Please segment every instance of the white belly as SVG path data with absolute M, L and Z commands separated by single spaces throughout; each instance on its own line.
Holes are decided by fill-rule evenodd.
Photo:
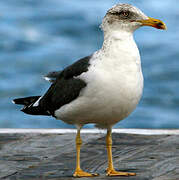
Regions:
M 106 70 L 102 68 L 99 70 L 96 66 L 95 68 L 91 67 L 91 68 L 88 72 L 81 75 L 79 77 L 87 82 L 87 86 L 83 89 L 78 98 L 69 104 L 65 105 L 55 112 L 56 117 L 68 123 L 75 124 L 81 124 L 94 123 L 102 127 L 107 127 L 114 124 L 128 116 L 135 108 L 139 101 L 142 94 L 143 84 L 143 78 L 141 70 L 135 63 L 129 67 L 124 71 L 125 67 L 114 68 L 110 67 Z

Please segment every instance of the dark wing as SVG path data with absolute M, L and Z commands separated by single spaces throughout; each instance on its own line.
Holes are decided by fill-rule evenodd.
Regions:
M 54 83 L 55 82 L 57 77 L 61 74 L 62 71 L 52 71 L 54 72 L 49 72 L 48 74 L 44 76 L 44 79 L 52 83 Z
M 92 56 L 89 56 L 85 57 L 79 60 L 73 64 L 69 66 L 62 71 L 56 71 L 50 72 L 46 75 L 44 76 L 45 80 L 49 81 L 53 83 L 55 82 L 57 78 L 65 77 L 63 78 L 68 79 L 74 77 L 72 76 L 77 76 L 84 72 L 86 72 L 88 68 L 89 64 L 89 60 L 91 57 Z
M 77 76 L 88 70 L 89 65 L 89 61 L 91 57 L 92 56 L 88 56 L 79 60 L 73 64 L 64 69 L 63 71 L 58 74 L 55 81 L 48 90 L 45 94 L 40 100 L 38 105 L 46 111 L 48 111 L 53 115 L 54 115 L 54 111 L 58 109 L 64 105 L 69 103 L 78 97 L 81 90 L 82 89 L 86 86 L 86 84 L 83 80 L 75 78 Z
M 84 72 L 86 72 L 88 70 L 89 64 L 89 63 L 91 56 L 86 56 L 88 57 L 85 57 L 79 60 L 66 68 L 59 74 L 58 78 L 60 78 L 62 76 L 66 79 L 73 78 L 74 76 L 78 76 Z

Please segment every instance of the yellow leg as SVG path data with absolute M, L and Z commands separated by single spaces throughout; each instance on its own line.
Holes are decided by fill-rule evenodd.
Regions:
M 112 153 L 112 140 L 111 133 L 111 129 L 109 129 L 108 131 L 107 129 L 106 144 L 107 148 L 108 160 L 108 167 L 106 171 L 106 175 L 109 176 L 134 176 L 137 174 L 135 173 L 123 172 L 119 172 L 115 170 L 113 166 Z
M 80 150 L 82 142 L 80 135 L 80 129 L 78 129 L 76 137 L 76 153 L 77 151 L 76 157 L 77 155 L 76 160 L 76 169 L 73 175 L 75 177 L 91 177 L 98 176 L 98 174 L 93 174 L 85 172 L 80 168 Z

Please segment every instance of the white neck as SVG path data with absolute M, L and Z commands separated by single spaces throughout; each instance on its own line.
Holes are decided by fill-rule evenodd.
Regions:
M 101 50 L 102 50 L 106 57 L 107 56 L 113 58 L 119 58 L 124 57 L 124 58 L 129 56 L 140 60 L 140 58 L 137 46 L 133 38 L 133 34 L 132 32 L 120 31 L 114 31 L 110 32 L 104 32 L 104 40 L 103 45 Z
M 133 33 L 128 31 L 126 31 L 120 30 L 122 31 L 109 31 L 111 32 L 107 31 L 104 31 L 104 41 L 110 38 L 113 39 L 120 40 L 123 41 L 121 40 L 131 39 L 132 38 L 133 40 Z

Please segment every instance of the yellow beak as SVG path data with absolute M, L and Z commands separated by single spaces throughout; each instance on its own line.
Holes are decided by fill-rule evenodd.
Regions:
M 164 22 L 163 22 L 160 20 L 149 17 L 148 19 L 144 20 L 139 20 L 137 21 L 142 23 L 142 26 L 150 26 L 154 27 L 158 29 L 166 30 L 167 28 L 167 27 Z

